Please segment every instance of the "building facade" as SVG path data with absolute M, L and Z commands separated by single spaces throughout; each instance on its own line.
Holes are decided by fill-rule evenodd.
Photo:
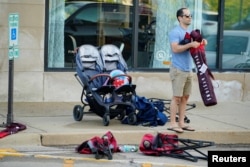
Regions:
M 136 91 L 138 95 L 149 97 L 155 97 L 169 99 L 172 95 L 168 70 L 171 58 L 167 36 L 169 30 L 177 24 L 175 14 L 177 9 L 184 6 L 193 11 L 193 29 L 200 29 L 208 41 L 207 52 L 208 64 L 216 79 L 214 83 L 218 101 L 250 101 L 249 49 L 250 45 L 250 34 L 249 21 L 250 5 L 247 0 L 216 1 L 202 0 L 189 0 L 167 1 L 163 0 L 129 1 L 116 0 L 111 3 L 107 1 L 99 1 L 97 7 L 93 5 L 82 9 L 78 14 L 65 15 L 71 1 L 57 0 L 38 0 L 34 1 L 26 0 L 0 0 L 0 29 L 1 33 L 0 44 L 0 102 L 8 102 L 9 86 L 13 81 L 13 90 L 14 102 L 80 102 L 82 87 L 74 77 L 75 70 L 74 57 L 69 51 L 82 44 L 89 43 L 98 46 L 108 43 L 113 43 L 118 46 L 124 46 L 123 55 L 129 67 L 129 74 L 133 79 L 133 83 L 137 85 Z M 18 32 L 18 45 L 19 53 L 17 58 L 11 59 L 9 53 L 9 33 L 9 14 L 18 14 L 19 18 Z M 194 77 L 194 90 L 190 101 L 201 101 L 197 79 Z M 10 81 L 10 66 L 13 62 L 13 80 Z M 89 22 L 95 23 L 96 18 L 100 19 L 94 27 L 87 27 Z M 94 30 L 98 34 L 92 35 L 90 30 Z M 78 1 L 78 5 L 86 1 Z M 75 46 L 71 36 L 76 42 Z M 249 38 L 243 39 L 242 35 Z M 97 4 L 93 0 L 91 4 Z M 73 31 L 77 32 L 75 36 Z

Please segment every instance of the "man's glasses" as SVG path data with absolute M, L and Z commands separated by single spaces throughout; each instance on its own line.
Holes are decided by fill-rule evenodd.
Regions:
M 182 15 L 183 18 L 185 16 L 187 18 L 192 18 L 192 17 L 191 13 L 190 15 Z

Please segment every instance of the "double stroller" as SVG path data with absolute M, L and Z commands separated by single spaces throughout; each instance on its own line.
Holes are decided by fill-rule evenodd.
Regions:
M 108 126 L 111 119 L 116 118 L 120 120 L 127 116 L 130 124 L 134 124 L 137 120 L 136 119 L 136 110 L 132 100 L 135 96 L 135 91 L 136 85 L 132 84 L 132 77 L 126 74 L 127 69 L 127 65 L 123 58 L 120 50 L 117 46 L 110 44 L 103 45 L 99 48 L 91 45 L 85 44 L 78 48 L 75 56 L 76 58 L 76 72 L 75 76 L 83 88 L 81 96 L 81 101 L 83 105 L 75 105 L 73 111 L 73 116 L 76 121 L 81 121 L 85 113 L 94 113 L 99 116 L 103 119 L 103 125 Z

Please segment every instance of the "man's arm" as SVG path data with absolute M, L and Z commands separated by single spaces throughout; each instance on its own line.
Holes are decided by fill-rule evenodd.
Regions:
M 193 41 L 184 45 L 180 45 L 179 43 L 175 42 L 171 43 L 171 48 L 174 53 L 178 53 L 183 52 L 191 48 L 196 48 L 200 46 L 200 43 L 196 41 Z

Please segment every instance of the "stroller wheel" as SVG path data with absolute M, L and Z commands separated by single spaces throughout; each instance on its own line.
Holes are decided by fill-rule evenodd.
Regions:
M 103 124 L 104 126 L 108 126 L 110 121 L 110 115 L 106 113 L 106 114 L 103 115 Z
M 176 116 L 176 122 L 179 122 L 179 118 L 180 117 Z
M 79 105 L 75 105 L 74 109 L 73 110 L 73 116 L 75 121 L 81 121 L 83 117 L 83 113 L 84 115 L 83 111 L 83 107 Z
M 123 111 L 119 114 L 118 113 L 117 119 L 119 120 L 123 120 L 126 114 L 126 111 L 125 110 Z
M 135 113 L 130 113 L 128 116 L 128 124 L 133 125 L 137 122 L 137 118 Z
M 186 116 L 184 119 L 184 120 L 186 123 L 190 123 L 190 118 L 189 120 Z
M 190 119 L 187 117 L 185 117 L 184 120 L 185 123 L 190 123 Z M 176 122 L 179 122 L 179 118 L 180 117 L 176 116 Z

